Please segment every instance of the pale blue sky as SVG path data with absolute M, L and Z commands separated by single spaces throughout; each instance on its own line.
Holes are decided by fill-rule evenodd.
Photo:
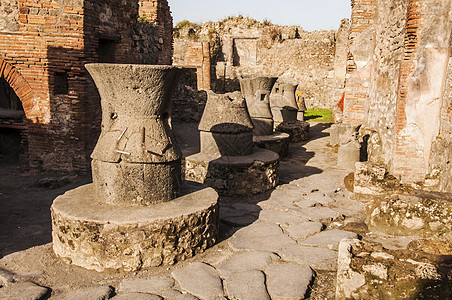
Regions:
M 283 25 L 301 25 L 305 30 L 330 29 L 338 29 L 341 19 L 346 18 L 350 18 L 351 10 L 350 0 L 243 0 L 168 0 L 171 9 L 175 24 L 185 19 L 190 21 L 199 23 L 207 21 L 218 21 L 228 16 L 241 14 L 261 21 L 267 19 L 276 24 Z

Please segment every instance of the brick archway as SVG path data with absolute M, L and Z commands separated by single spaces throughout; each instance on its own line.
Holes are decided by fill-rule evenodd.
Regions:
M 34 94 L 31 87 L 25 78 L 21 75 L 17 69 L 3 59 L 0 58 L 0 78 L 3 77 L 13 89 L 20 100 L 22 104 L 25 114 L 28 119 L 33 118 L 32 113 Z

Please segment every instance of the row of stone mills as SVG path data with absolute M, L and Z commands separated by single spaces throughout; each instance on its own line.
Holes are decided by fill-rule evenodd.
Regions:
M 218 193 L 213 189 L 181 180 L 182 155 L 177 145 L 170 126 L 171 94 L 174 89 L 180 68 L 165 66 L 104 64 L 90 64 L 86 67 L 92 76 L 101 96 L 102 114 L 101 134 L 92 155 L 92 168 L 93 182 L 70 191 L 56 198 L 51 208 L 53 248 L 57 255 L 69 263 L 98 271 L 113 270 L 133 271 L 142 268 L 172 264 L 201 252 L 215 243 L 218 235 Z M 258 123 L 263 116 L 249 115 L 246 104 L 261 101 L 269 109 L 269 94 L 277 78 L 243 79 L 244 94 L 253 96 L 245 101 L 240 92 L 222 95 L 210 94 L 199 128 L 201 132 L 201 153 L 185 159 L 186 177 L 197 168 L 205 171 L 203 181 L 217 189 L 220 193 L 227 194 L 233 189 L 242 193 L 259 193 L 275 187 L 278 180 L 279 155 L 272 151 L 254 147 L 253 140 L 253 127 L 256 134 L 262 127 L 258 124 L 264 124 L 266 136 L 275 136 L 271 119 Z
M 303 102 L 297 104 L 295 91 L 298 85 L 275 77 L 261 77 L 240 78 L 241 93 L 237 92 L 219 95 L 212 92 L 208 93 L 208 100 L 198 128 L 200 132 L 200 153 L 185 157 L 185 178 L 197 182 L 204 183 L 213 188 L 222 195 L 231 196 L 263 193 L 274 188 L 278 182 L 279 159 L 288 155 L 289 141 L 298 142 L 309 139 L 309 124 L 304 122 L 303 113 L 306 109 Z

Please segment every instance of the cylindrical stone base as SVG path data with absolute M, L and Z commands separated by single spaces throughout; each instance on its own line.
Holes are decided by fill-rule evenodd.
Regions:
M 254 126 L 253 131 L 253 135 L 257 136 L 266 135 L 271 135 L 273 132 L 274 123 L 273 119 L 263 118 L 252 118 L 253 126 Z
M 164 163 L 130 163 L 123 161 L 116 163 L 105 162 L 94 159 L 92 162 L 93 183 L 96 188 L 96 192 L 99 198 L 106 203 L 118 205 L 147 206 L 157 203 L 169 201 L 177 197 L 180 187 L 181 161 L 177 160 L 172 162 Z
M 230 156 L 223 157 L 211 156 L 201 153 L 189 156 L 185 158 L 185 179 L 205 184 L 215 189 L 220 195 L 229 196 L 233 196 L 255 194 L 259 194 L 275 188 L 278 183 L 279 178 L 278 174 L 279 170 L 279 157 L 275 152 L 263 149 L 256 148 L 253 155 L 236 157 Z
M 287 157 L 289 151 L 289 147 L 290 137 L 288 133 L 275 132 L 271 135 L 261 136 L 254 136 L 253 139 L 254 145 L 260 148 L 266 149 L 275 152 L 282 158 Z
M 277 131 L 288 133 L 290 137 L 291 142 L 296 143 L 309 140 L 309 134 L 310 124 L 307 122 L 299 121 L 295 121 L 297 122 L 284 122 L 280 124 L 276 127 Z
M 191 193 L 168 202 L 156 204 L 151 207 L 120 207 L 99 202 L 94 192 L 94 187 L 91 183 L 68 192 L 56 198 L 51 208 L 53 248 L 56 254 L 69 263 L 99 272 L 111 269 L 115 270 L 134 271 L 143 268 L 165 265 L 169 265 L 193 256 L 211 246 L 216 242 L 218 231 L 218 207 L 217 203 L 218 195 L 213 189 L 207 188 Z
M 235 133 L 221 133 L 200 131 L 200 135 L 201 153 L 207 153 L 212 155 L 227 156 L 240 156 L 251 155 L 253 152 L 253 135 L 252 131 L 247 132 Z

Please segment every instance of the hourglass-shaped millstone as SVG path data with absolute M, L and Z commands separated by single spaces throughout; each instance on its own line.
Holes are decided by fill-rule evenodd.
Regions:
M 281 82 L 277 81 L 273 87 L 270 97 L 270 101 L 271 111 L 273 116 L 273 120 L 277 123 L 288 122 L 293 122 L 297 121 L 298 107 L 297 105 L 295 92 L 297 88 L 298 84 L 282 81 Z
M 253 135 L 260 136 L 271 135 L 273 132 L 273 119 L 270 107 L 269 97 L 273 86 L 278 78 L 274 77 L 255 77 L 253 78 L 244 78 L 240 79 L 241 90 L 246 100 L 247 107 L 254 126 Z
M 253 135 L 252 131 L 253 127 L 250 117 L 247 111 L 245 100 L 240 92 L 236 92 L 227 94 L 217 94 L 209 92 L 206 106 L 198 128 L 200 131 L 201 153 L 220 156 L 240 156 L 251 155 L 253 152 Z
M 178 68 L 169 66 L 131 65 L 107 64 L 89 64 L 85 66 L 93 78 L 101 96 L 102 116 L 102 127 L 100 136 L 92 155 L 92 164 L 93 182 L 98 196 L 107 203 L 123 205 L 150 205 L 156 203 L 169 201 L 175 198 L 180 187 L 181 173 L 181 159 L 182 155 L 176 143 L 168 121 L 170 114 L 171 101 L 170 96 L 175 85 Z

